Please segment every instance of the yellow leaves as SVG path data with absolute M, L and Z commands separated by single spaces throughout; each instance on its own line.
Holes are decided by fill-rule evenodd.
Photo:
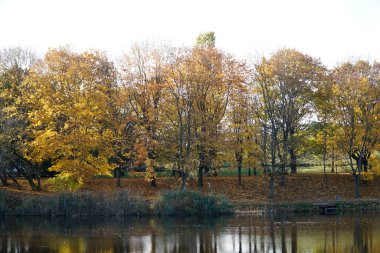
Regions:
M 115 76 L 110 76 L 98 69 L 100 64 L 111 73 L 112 65 L 104 56 L 90 53 L 76 54 L 66 49 L 60 50 L 50 50 L 43 61 L 35 68 L 33 73 L 27 81 L 30 85 L 32 94 L 27 98 L 31 108 L 29 115 L 30 126 L 28 130 L 33 138 L 29 144 L 29 156 L 32 161 L 38 163 L 48 160 L 54 165 L 50 169 L 66 173 L 72 178 L 80 180 L 98 174 L 108 174 L 111 169 L 115 168 L 115 164 L 108 161 L 114 154 L 112 143 L 114 138 L 112 130 L 106 127 L 112 125 L 111 119 L 106 115 L 111 115 L 110 111 L 112 88 L 110 81 Z
M 148 180 L 146 181 L 150 182 L 156 178 L 156 173 L 154 169 L 155 162 L 151 159 L 146 159 L 145 162 L 146 167 L 145 180 Z
M 380 151 L 378 148 L 377 150 L 375 149 L 374 153 L 373 151 L 369 159 L 370 168 L 370 172 L 371 172 L 377 175 L 380 175 Z

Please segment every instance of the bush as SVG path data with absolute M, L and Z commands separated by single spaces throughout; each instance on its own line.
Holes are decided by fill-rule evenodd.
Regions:
M 75 191 L 81 188 L 82 186 L 82 184 L 76 180 L 70 177 L 62 175 L 58 175 L 57 177 L 50 178 L 46 180 L 47 185 L 50 185 L 51 189 L 55 191 L 64 191 L 68 190 L 71 191 Z
M 155 212 L 159 214 L 168 215 L 216 215 L 228 213 L 232 213 L 232 206 L 226 198 L 222 196 L 209 195 L 205 195 L 199 192 L 193 191 L 165 191 L 162 196 L 155 204 Z
M 0 215 L 21 215 L 25 216 L 30 215 L 55 216 L 110 216 L 147 214 L 147 203 L 137 196 L 132 196 L 125 190 L 123 191 L 95 193 L 89 192 L 66 192 L 55 194 L 34 195 L 23 197 L 18 196 L 18 203 L 10 205 L 8 200 L 7 193 L 0 193 Z

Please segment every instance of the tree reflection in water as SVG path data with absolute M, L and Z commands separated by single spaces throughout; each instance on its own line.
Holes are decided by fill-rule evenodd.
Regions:
M 334 253 L 347 252 L 380 252 L 380 216 L 376 214 L 361 214 L 351 215 L 347 214 L 335 216 L 235 216 L 216 218 L 193 218 L 141 217 L 78 219 L 50 218 L 29 218 L 5 217 L 0 220 L 0 252 L 63 252 L 154 252 L 177 253 L 206 253 L 229 252 L 249 253 L 256 252 L 330 252 Z

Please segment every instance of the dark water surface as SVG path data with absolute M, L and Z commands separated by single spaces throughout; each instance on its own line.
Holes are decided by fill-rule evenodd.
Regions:
M 14 217 L 0 218 L 0 252 L 58 252 L 62 253 L 97 252 L 163 252 L 182 253 L 251 252 L 380 252 L 380 213 L 371 213 L 369 214 L 348 214 L 332 216 L 312 215 L 263 217 L 265 216 L 235 216 L 215 218 L 197 218 L 193 217 L 179 218 L 142 217 L 76 219 L 70 218 L 44 218 L 28 217 L 18 218 Z

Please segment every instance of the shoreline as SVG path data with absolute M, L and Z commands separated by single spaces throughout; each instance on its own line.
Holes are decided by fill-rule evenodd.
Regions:
M 327 215 L 345 212 L 380 211 L 380 199 L 372 198 L 332 200 L 276 201 L 269 201 L 265 202 L 241 200 L 232 200 L 219 195 L 211 195 L 193 191 L 167 191 L 158 198 L 154 199 L 149 199 L 130 193 L 126 190 L 110 192 L 67 192 L 39 194 L 35 195 L 23 194 L 19 192 L 13 192 L 5 190 L 0 190 L 0 216 L 34 216 L 51 217 L 62 216 L 66 217 L 97 216 L 182 216 L 189 215 L 202 216 L 243 215 L 301 214 L 323 214 Z
M 250 204 L 244 203 L 234 203 L 234 215 L 256 215 L 279 214 L 289 213 L 294 214 L 301 213 L 316 214 L 333 215 L 338 213 L 347 212 L 374 211 L 380 211 L 380 199 L 351 199 L 347 200 L 319 200 L 321 201 L 310 200 L 289 202 L 265 203 L 259 203 L 255 202 Z M 326 208 L 330 208 L 330 211 L 326 213 Z

